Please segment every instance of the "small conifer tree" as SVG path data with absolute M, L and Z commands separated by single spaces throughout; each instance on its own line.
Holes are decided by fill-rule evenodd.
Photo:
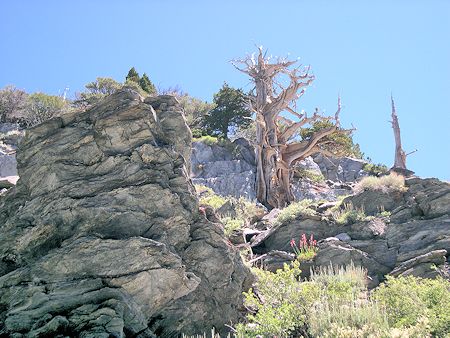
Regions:
M 150 94 L 156 94 L 156 89 L 154 85 L 150 80 L 146 73 L 144 73 L 140 79 L 139 82 L 140 87 L 147 93 Z
M 126 77 L 126 80 L 127 82 L 130 81 L 137 83 L 139 83 L 140 79 L 139 75 L 134 67 L 132 67 L 129 71 Z

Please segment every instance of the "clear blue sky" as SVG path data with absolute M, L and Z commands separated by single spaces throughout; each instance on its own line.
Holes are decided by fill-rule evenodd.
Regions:
M 178 86 L 192 95 L 209 101 L 225 81 L 236 87 L 250 88 L 248 79 L 230 65 L 229 60 L 256 51 L 255 45 L 264 45 L 272 55 L 290 55 L 312 66 L 316 79 L 297 106 L 311 112 L 316 106 L 329 113 L 334 112 L 338 93 L 342 95 L 343 107 L 341 118 L 345 126 L 355 125 L 358 129 L 354 135 L 364 153 L 374 161 L 392 165 L 394 154 L 393 134 L 390 125 L 390 92 L 395 96 L 405 151 L 420 149 L 408 158 L 408 167 L 419 175 L 450 180 L 450 1 L 416 1 L 412 0 L 396 1 L 276 1 L 132 1 L 81 0 L 75 1 L 9 1 L 0 3 L 0 31 L 2 36 L 0 58 L 0 87 L 13 84 L 30 92 L 39 91 L 56 94 L 69 85 L 71 95 L 82 90 L 84 84 L 99 76 L 112 77 L 121 82 L 132 65 L 140 72 L 146 72 L 158 87 Z

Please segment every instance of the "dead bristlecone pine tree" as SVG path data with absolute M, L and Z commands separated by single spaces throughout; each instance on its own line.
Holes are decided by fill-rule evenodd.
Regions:
M 258 201 L 270 209 L 275 208 L 282 208 L 295 199 L 291 190 L 292 167 L 296 162 L 316 153 L 322 153 L 326 155 L 332 155 L 320 146 L 331 141 L 325 137 L 337 132 L 350 132 L 340 128 L 339 115 L 341 109 L 340 98 L 338 100 L 338 109 L 334 116 L 325 117 L 319 114 L 318 110 L 310 117 L 304 111 L 296 112 L 296 101 L 304 94 L 305 90 L 314 80 L 314 75 L 310 74 L 310 68 L 301 66 L 292 67 L 298 61 L 291 61 L 285 58 L 278 58 L 272 62 L 272 58 L 265 55 L 261 46 L 257 56 L 252 55 L 231 62 L 238 70 L 250 76 L 254 84 L 254 88 L 250 97 L 250 107 L 256 115 L 256 155 L 257 167 L 256 188 Z M 317 121 L 328 121 L 333 122 L 331 127 L 319 130 L 306 140 L 299 137 L 300 128 Z
M 399 123 L 395 105 L 393 98 L 391 94 L 391 116 L 392 120 L 391 122 L 394 134 L 395 142 L 395 153 L 394 166 L 389 170 L 398 173 L 404 176 L 410 176 L 414 174 L 414 172 L 406 168 L 406 160 L 407 156 L 417 151 L 417 149 L 409 153 L 405 152 L 402 147 Z

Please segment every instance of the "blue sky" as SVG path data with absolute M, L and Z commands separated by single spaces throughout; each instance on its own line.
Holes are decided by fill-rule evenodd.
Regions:
M 121 82 L 130 67 L 135 66 L 139 72 L 146 72 L 156 85 L 162 88 L 177 85 L 192 95 L 209 101 L 225 81 L 234 86 L 250 89 L 249 80 L 230 65 L 229 60 L 257 51 L 255 45 L 264 45 L 272 55 L 288 55 L 311 67 L 317 79 L 298 103 L 298 108 L 312 111 L 316 106 L 329 113 L 335 112 L 338 92 L 342 96 L 343 108 L 340 118 L 345 127 L 354 124 L 357 128 L 354 137 L 365 154 L 374 161 L 392 165 L 394 154 L 393 134 L 390 125 L 390 95 L 392 91 L 396 102 L 405 151 L 420 150 L 408 158 L 407 166 L 421 176 L 450 180 L 450 1 L 399 1 L 266 1 L 262 0 L 236 1 L 91 1 L 10 1 L 0 2 L 0 31 L 2 36 L 0 58 L 0 87 L 13 84 L 30 92 L 37 91 L 58 94 L 68 86 L 72 95 L 98 76 L 112 77 Z

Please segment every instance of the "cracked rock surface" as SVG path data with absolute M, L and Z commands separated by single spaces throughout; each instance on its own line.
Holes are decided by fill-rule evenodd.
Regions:
M 63 115 L 28 130 L 17 151 L 19 182 L 0 201 L 0 337 L 72 337 L 173 337 L 180 333 L 194 334 L 238 320 L 242 291 L 250 285 L 251 278 L 237 251 L 225 241 L 222 230 L 199 213 L 193 187 L 188 177 L 190 158 L 191 135 L 175 98 L 165 95 L 144 100 L 135 92 L 124 88 L 85 112 Z

